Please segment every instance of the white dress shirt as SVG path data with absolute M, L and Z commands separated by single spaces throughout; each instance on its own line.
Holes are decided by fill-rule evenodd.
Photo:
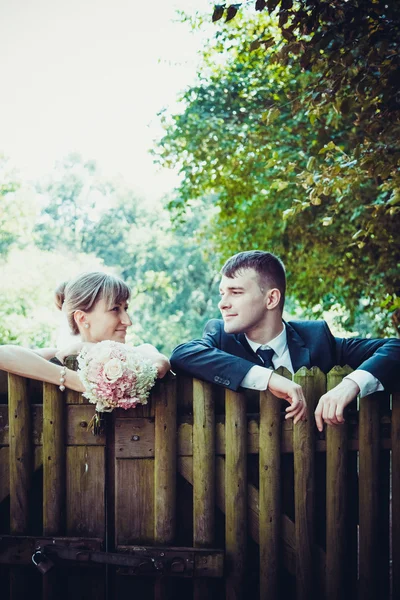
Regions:
M 247 341 L 252 350 L 256 353 L 259 348 L 264 349 L 272 348 L 276 354 L 273 355 L 272 362 L 275 369 L 285 366 L 293 375 L 294 371 L 287 342 L 286 325 L 283 322 L 283 328 L 282 332 L 267 344 L 263 344 L 255 343 L 246 336 Z M 270 378 L 274 370 L 256 365 L 255 365 L 248 372 L 241 382 L 241 386 L 248 389 L 263 390 L 267 389 Z M 368 395 L 377 391 L 383 391 L 383 387 L 380 381 L 370 373 L 361 369 L 357 369 L 344 379 L 350 379 L 356 383 L 360 389 L 360 395 L 363 397 Z

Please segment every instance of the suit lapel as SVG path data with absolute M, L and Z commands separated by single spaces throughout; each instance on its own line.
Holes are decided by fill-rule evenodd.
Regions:
M 292 363 L 295 374 L 301 367 L 311 368 L 310 352 L 306 346 L 304 341 L 300 336 L 290 324 L 286 322 L 287 340 L 290 356 Z
M 293 327 L 287 322 L 285 322 L 287 334 L 287 341 L 292 365 L 295 373 L 303 366 L 309 369 L 311 366 L 310 351 L 305 345 L 305 343 L 301 337 Z M 241 353 L 242 357 L 255 363 L 263 366 L 263 363 L 257 354 L 255 354 L 248 343 L 245 334 L 241 333 L 234 337 L 236 337 L 237 342 L 239 342 L 245 352 Z
M 248 356 L 244 356 L 244 358 L 253 362 L 258 365 L 263 366 L 263 363 L 261 359 L 252 349 L 247 340 L 245 334 L 241 333 L 236 336 L 238 341 L 248 354 Z

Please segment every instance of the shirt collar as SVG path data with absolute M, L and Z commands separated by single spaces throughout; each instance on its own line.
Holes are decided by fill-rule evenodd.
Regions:
M 283 329 L 280 334 L 268 342 L 268 344 L 261 344 L 254 342 L 248 338 L 245 333 L 246 339 L 252 350 L 256 353 L 259 348 L 263 349 L 272 348 L 279 358 L 285 351 L 287 347 L 287 335 L 285 323 L 281 323 L 283 324 Z

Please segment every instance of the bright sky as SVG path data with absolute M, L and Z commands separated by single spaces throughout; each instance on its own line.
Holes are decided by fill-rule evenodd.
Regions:
M 194 81 L 203 38 L 200 33 L 192 34 L 188 25 L 176 22 L 176 8 L 192 14 L 197 10 L 213 12 L 208 0 L 77 0 L 1 0 L 0 9 L 0 149 L 27 178 L 36 179 L 51 170 L 55 162 L 74 150 L 85 158 L 97 160 L 104 175 L 122 175 L 126 181 L 145 197 L 156 198 L 176 185 L 176 175 L 166 171 L 157 174 L 148 150 L 160 130 L 156 115 L 161 108 L 168 106 L 173 109 L 179 91 Z

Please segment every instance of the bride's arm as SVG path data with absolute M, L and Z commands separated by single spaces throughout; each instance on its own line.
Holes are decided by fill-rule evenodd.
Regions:
M 158 371 L 158 378 L 162 378 L 169 372 L 170 368 L 170 363 L 168 358 L 164 355 L 159 352 L 155 347 L 150 344 L 143 344 L 136 347 L 140 351 L 141 355 L 150 360 L 156 367 Z
M 10 345 L 0 346 L 0 369 L 14 374 L 33 379 L 40 380 L 60 386 L 60 380 L 62 368 L 49 362 L 31 350 L 16 346 Z M 69 369 L 66 369 L 65 381 L 64 385 L 73 390 L 81 392 L 86 391 L 77 373 Z
M 55 348 L 44 348 L 40 349 L 33 349 L 33 352 L 39 356 L 40 356 L 46 360 L 50 360 L 56 356 L 57 349 Z

